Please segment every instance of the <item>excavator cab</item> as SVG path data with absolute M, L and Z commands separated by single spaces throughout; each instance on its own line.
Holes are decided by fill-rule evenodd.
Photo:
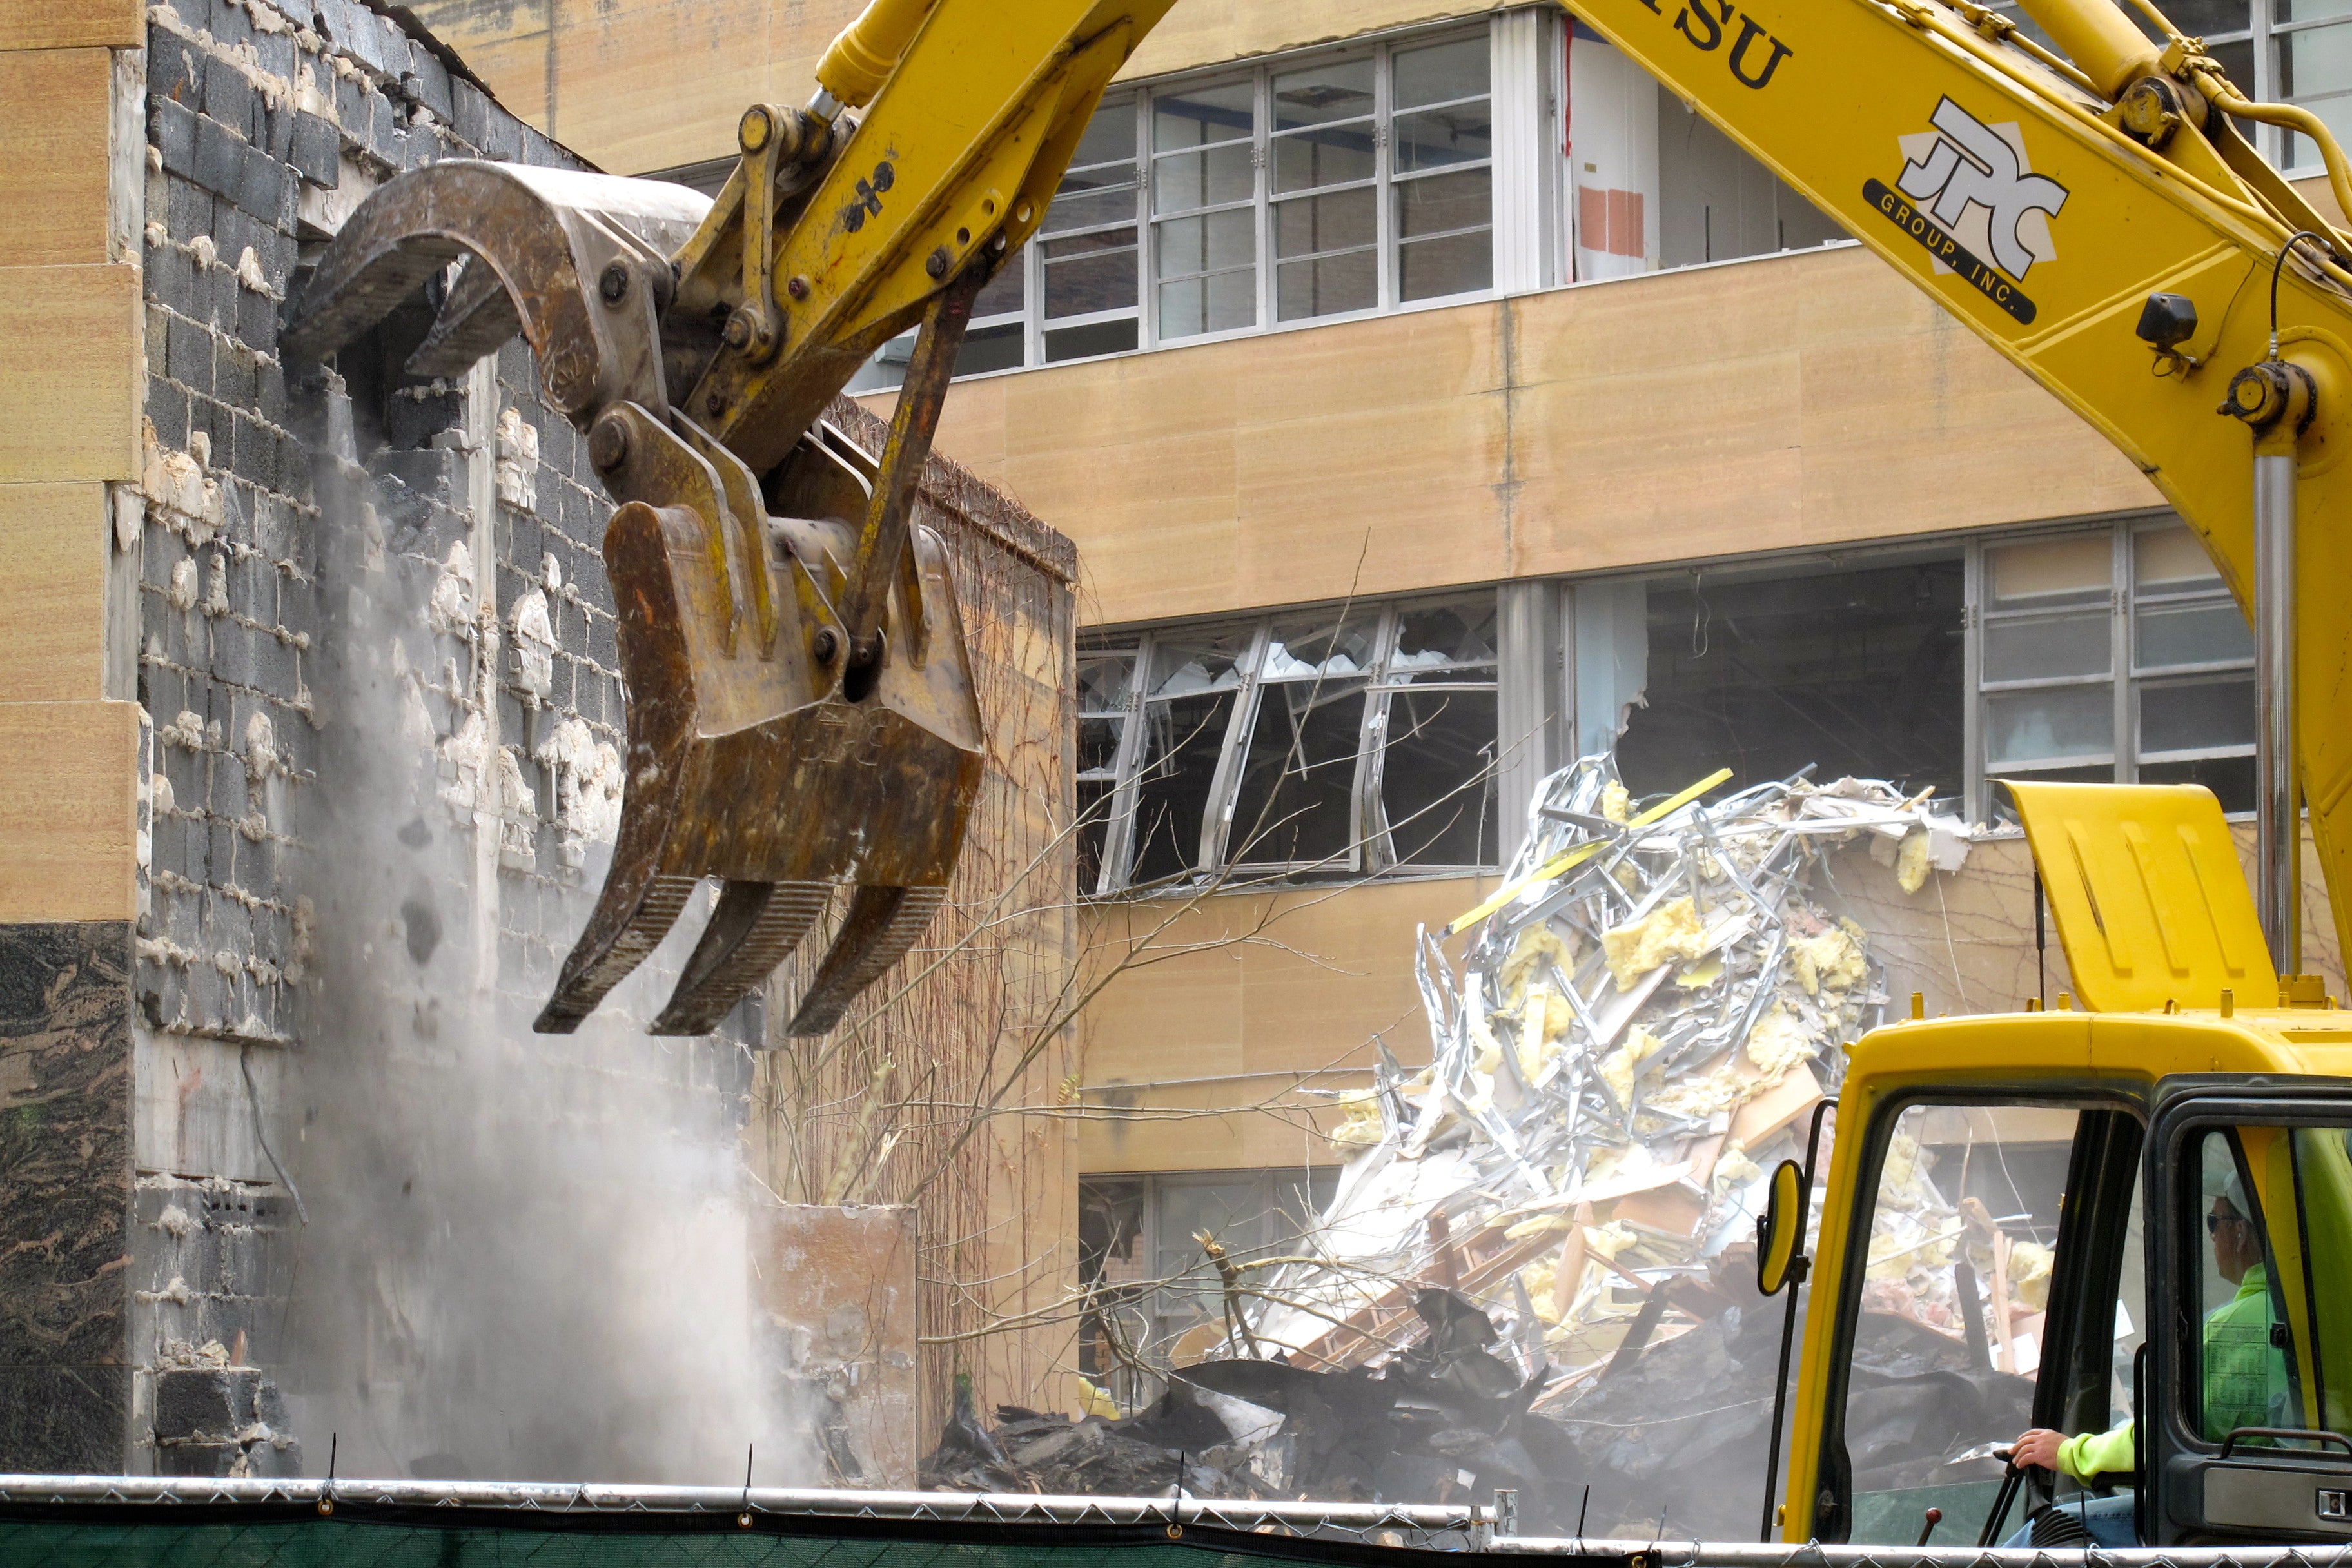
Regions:
M 1856 1047 L 1822 1215 L 1821 1255 L 1780 1531 L 1787 1538 L 1888 1544 L 2168 1545 L 2352 1542 L 2352 1026 L 2315 986 L 2273 973 L 2220 806 L 2198 787 L 2042 785 L 2015 791 L 2078 995 L 2087 1004 L 2000 1016 L 1913 1020 L 1879 1030 Z M 2031 1426 L 2070 1437 L 2059 1470 L 2010 1466 L 2011 1445 Z

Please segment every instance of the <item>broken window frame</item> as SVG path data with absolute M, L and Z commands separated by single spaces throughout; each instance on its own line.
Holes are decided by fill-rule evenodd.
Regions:
M 1139 1218 L 1129 1247 L 1137 1283 L 1118 1283 L 1098 1277 L 1083 1282 L 1098 1289 L 1097 1320 L 1104 1308 L 1120 1314 L 1123 1331 L 1132 1336 L 1139 1312 L 1144 1331 L 1135 1347 L 1147 1366 L 1166 1367 L 1169 1349 L 1178 1336 L 1201 1323 L 1219 1321 L 1214 1305 L 1205 1313 L 1164 1310 L 1191 1299 L 1213 1301 L 1218 1292 L 1216 1272 L 1191 1234 L 1178 1232 L 1166 1213 L 1171 1194 L 1206 1188 L 1255 1189 L 1242 1203 L 1256 1226 L 1256 1236 L 1237 1246 L 1229 1236 L 1217 1237 L 1237 1260 L 1296 1248 L 1335 1194 L 1341 1167 L 1332 1164 L 1158 1173 L 1101 1172 L 1080 1175 L 1080 1205 L 1088 1201 L 1088 1190 L 1132 1183 L 1139 1191 Z M 1159 1389 L 1139 1387 L 1133 1370 L 1114 1359 L 1092 1369 L 1097 1381 L 1127 1410 L 1139 1409 L 1159 1394 Z M 1086 1327 L 1088 1352 L 1099 1329 L 1091 1321 Z
M 1150 671 L 1160 652 L 1217 636 L 1234 637 L 1246 626 L 1248 639 L 1234 663 L 1235 697 L 1217 741 L 1218 753 L 1192 864 L 1171 885 L 1180 888 L 1227 870 L 1258 882 L 1310 874 L 1456 876 L 1493 871 L 1500 863 L 1496 757 L 1500 737 L 1491 741 L 1484 776 L 1464 781 L 1465 795 L 1483 795 L 1490 857 L 1476 865 L 1401 859 L 1381 798 L 1397 694 L 1465 692 L 1499 701 L 1499 671 L 1507 656 L 1498 646 L 1489 659 L 1399 668 L 1396 661 L 1405 616 L 1423 608 L 1492 600 L 1494 589 L 1430 593 L 1391 600 L 1323 606 L 1332 616 L 1376 619 L 1372 659 L 1352 673 L 1313 678 L 1354 684 L 1363 703 L 1350 782 L 1347 847 L 1344 853 L 1310 859 L 1231 859 L 1234 819 L 1259 712 L 1269 689 L 1301 684 L 1308 678 L 1270 678 L 1264 672 L 1275 625 L 1318 614 L 1316 607 L 1133 631 L 1087 633 L 1077 656 L 1081 665 L 1124 662 L 1128 671 L 1127 692 L 1115 702 L 1081 706 L 1080 721 L 1118 725 L 1110 764 L 1080 771 L 1080 785 L 1108 786 L 1099 817 L 1097 843 L 1097 875 L 1081 896 L 1107 897 L 1133 888 L 1151 703 L 1171 700 L 1146 690 L 1136 671 Z M 1489 639 L 1499 644 L 1505 626 L 1496 614 Z
M 2253 666 L 2250 629 L 2244 656 L 2159 666 L 2141 661 L 2142 611 L 2191 610 L 2235 603 L 2218 575 L 2207 586 L 2142 592 L 2135 569 L 2142 539 L 2185 525 L 2175 512 L 2157 510 L 2085 525 L 2014 531 L 1975 536 L 1968 543 L 1967 752 L 1971 771 L 1968 797 L 1983 822 L 2006 822 L 2011 814 L 2005 793 L 1992 783 L 1997 775 L 2053 776 L 2111 766 L 2114 783 L 2141 783 L 2141 770 L 2168 764 L 2253 757 L 2255 747 L 2250 729 L 2246 742 L 2163 752 L 2147 751 L 2141 743 L 2142 709 L 2148 691 L 2240 676 L 2250 681 Z M 2095 599 L 2047 608 L 1994 608 L 1987 554 L 2006 546 L 2102 535 L 2108 537 L 2112 552 L 2104 611 L 2108 618 L 2108 667 L 2105 675 L 2058 675 L 1995 680 L 1986 679 L 1985 644 L 1990 631 L 2004 624 L 2027 624 L 2098 609 Z M 2106 752 L 1994 765 L 1991 704 L 2005 693 L 2096 686 L 2111 685 L 2112 741 Z

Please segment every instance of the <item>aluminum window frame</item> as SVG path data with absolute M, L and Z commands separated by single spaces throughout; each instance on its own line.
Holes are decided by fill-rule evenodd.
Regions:
M 2114 783 L 2137 783 L 2142 766 L 2253 756 L 2254 742 L 2149 752 L 2141 743 L 2141 698 L 2147 689 L 2252 672 L 2252 656 L 2155 667 L 2139 661 L 2139 610 L 2144 607 L 2236 605 L 2224 583 L 2184 590 L 2141 593 L 2135 572 L 2140 537 L 2187 524 L 2175 512 L 2159 510 L 2085 523 L 1979 534 L 1968 540 L 1965 670 L 1968 797 L 1982 822 L 2000 821 L 1992 784 L 1990 699 L 2009 692 L 2111 685 L 2112 741 L 2108 753 L 2003 765 L 1997 772 L 2024 777 L 2090 767 L 2112 767 Z M 1992 609 L 1986 552 L 2010 545 L 2102 534 L 2110 538 L 2109 579 L 2103 612 L 2095 600 L 2061 607 Z M 2105 675 L 1985 679 L 1984 646 L 1989 625 L 2029 623 L 2090 611 L 2107 616 L 2109 660 Z
M 1170 890 L 1195 888 L 1204 879 L 1229 873 L 1246 878 L 1251 887 L 1307 875 L 1441 877 L 1492 873 L 1501 865 L 1499 789 L 1501 670 L 1507 658 L 1497 589 L 1436 590 L 1345 606 L 1338 602 L 1126 631 L 1108 629 L 1078 652 L 1079 662 L 1124 658 L 1129 671 L 1126 693 L 1112 707 L 1081 710 L 1080 721 L 1115 720 L 1121 723 L 1111 769 L 1087 770 L 1078 782 L 1110 784 L 1102 811 L 1101 847 L 1094 887 L 1079 889 L 1081 898 L 1107 898 L 1136 889 L 1133 874 L 1151 693 L 1144 689 L 1160 647 L 1248 626 L 1249 642 L 1234 661 L 1235 700 L 1226 719 L 1192 860 L 1185 875 L 1165 884 Z M 1231 858 L 1233 826 L 1260 709 L 1268 688 L 1302 684 L 1312 678 L 1363 682 L 1355 759 L 1349 783 L 1347 848 L 1343 854 L 1307 860 Z M 1497 704 L 1496 735 L 1486 788 L 1496 793 L 1495 860 L 1485 865 L 1400 860 L 1381 799 L 1396 693 L 1405 691 L 1487 693 Z M 1353 675 L 1267 679 L 1265 673 L 1272 631 L 1278 620 L 1344 607 L 1352 615 L 1377 616 L 1372 662 Z M 1466 601 L 1483 594 L 1497 596 L 1492 659 L 1396 668 L 1403 616 L 1416 609 Z M 1411 679 L 1411 676 L 1458 675 L 1458 679 Z

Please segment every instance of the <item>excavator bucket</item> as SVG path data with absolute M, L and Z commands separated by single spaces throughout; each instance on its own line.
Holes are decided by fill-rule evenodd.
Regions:
M 820 423 L 771 472 L 758 474 L 670 401 L 714 346 L 707 321 L 668 321 L 675 284 L 669 257 L 697 231 L 708 205 L 696 192 L 652 182 L 455 160 L 401 175 L 367 197 L 321 257 L 286 338 L 291 353 L 321 356 L 369 329 L 436 272 L 464 259 L 410 371 L 454 374 L 519 331 L 534 349 L 547 397 L 588 435 L 591 461 L 618 505 L 604 539 L 627 699 L 625 791 L 613 860 L 597 901 L 534 1028 L 570 1033 L 668 933 L 706 877 L 719 880 L 718 902 L 653 1033 L 706 1034 L 826 918 L 836 887 L 850 890 L 835 934 L 788 1028 L 794 1035 L 821 1034 L 920 936 L 944 899 L 980 781 L 983 743 L 961 623 L 941 541 L 911 521 L 912 501 L 971 289 L 950 288 L 926 321 L 910 388 L 936 384 L 933 395 L 903 397 L 888 448 L 878 462 Z

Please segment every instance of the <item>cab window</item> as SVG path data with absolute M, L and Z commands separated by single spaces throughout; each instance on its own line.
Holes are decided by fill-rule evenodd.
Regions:
M 2183 1205 L 2196 1230 L 2188 1238 L 2188 1255 L 2201 1261 L 2184 1287 L 2197 1292 L 2193 1372 L 2182 1389 L 2190 1432 L 2217 1447 L 2237 1433 L 2239 1447 L 2308 1447 L 2294 1438 L 2260 1434 L 2325 1428 L 2352 1436 L 2352 1135 L 2342 1126 L 2248 1125 L 2207 1129 L 2197 1137 L 2197 1158 L 2188 1163 L 2200 1183 L 2194 1205 Z
M 2047 1384 L 2051 1423 L 2097 1431 L 2129 1416 L 2132 1358 L 2145 1317 L 2136 1237 L 2138 1123 L 2121 1112 L 2021 1104 L 1913 1103 L 1874 1127 L 1876 1177 L 1866 1220 L 1867 1254 L 1852 1324 L 1841 1436 L 1850 1501 L 1844 1538 L 1854 1543 L 1909 1545 L 1918 1540 L 1928 1508 L 1942 1510 L 1934 1544 L 1973 1545 L 1999 1490 L 2004 1463 L 1993 1456 L 2035 1422 L 2038 1386 Z M 2068 1236 L 2074 1184 L 2105 1184 L 2105 1198 L 2087 1207 L 2101 1233 L 2089 1246 Z M 2064 1258 L 2084 1281 L 2058 1306 L 2070 1318 L 2053 1331 L 2053 1289 Z

